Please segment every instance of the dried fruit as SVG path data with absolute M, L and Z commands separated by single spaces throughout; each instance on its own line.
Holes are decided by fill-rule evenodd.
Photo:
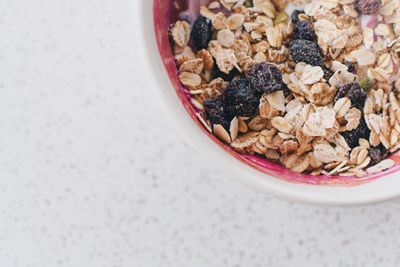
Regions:
M 235 77 L 236 76 L 240 74 L 238 70 L 235 68 L 233 69 L 227 74 L 223 72 L 218 68 L 217 64 L 214 64 L 213 68 L 211 72 L 211 75 L 212 79 L 221 78 L 226 81 L 232 81 Z
M 222 125 L 229 132 L 230 124 L 232 117 L 228 115 L 224 112 L 223 105 L 222 101 L 216 100 L 205 100 L 203 103 L 204 108 L 204 112 L 205 118 L 209 120 L 212 125 L 217 124 Z
M 369 129 L 363 117 L 362 119 L 361 117 L 360 122 L 357 128 L 351 131 L 346 131 L 341 133 L 341 134 L 345 139 L 347 144 L 352 148 L 357 147 L 359 138 L 369 139 L 370 130 Z
M 281 90 L 283 90 L 284 96 L 287 97 L 292 94 L 292 93 L 285 83 L 282 83 L 282 87 Z
M 363 14 L 374 14 L 378 12 L 380 4 L 380 0 L 355 0 L 354 5 L 357 11 L 362 13 Z
M 352 103 L 351 107 L 355 107 L 359 109 L 363 110 L 366 99 L 367 98 L 367 94 L 361 87 L 357 82 L 353 82 L 345 84 L 339 86 L 335 97 L 334 100 L 335 104 L 340 98 L 346 97 L 350 99 Z
M 329 80 L 334 74 L 334 72 L 329 69 L 325 67 L 321 68 L 323 69 L 324 74 L 323 78 L 327 81 L 329 81 Z
M 305 62 L 311 65 L 316 66 L 322 66 L 324 59 L 323 55 L 318 46 L 314 43 L 308 40 L 298 39 L 296 39 L 290 43 L 289 50 L 293 60 L 297 63 L 301 62 Z
M 311 41 L 315 41 L 316 39 L 316 33 L 312 22 L 305 20 L 304 20 L 296 23 L 293 30 L 293 38 L 296 39 L 303 39 Z
M 381 161 L 388 156 L 389 152 L 381 143 L 379 146 L 375 147 L 371 147 L 369 151 L 369 154 L 371 158 L 374 163 L 377 163 Z
M 364 78 L 364 79 L 360 81 L 360 85 L 362 89 L 366 92 L 369 92 L 373 87 L 374 86 L 374 82 L 372 80 L 368 78 Z
M 341 63 L 344 65 L 348 68 L 348 72 L 350 72 L 354 74 L 358 73 L 357 72 L 355 67 L 353 63 L 349 61 L 345 60 Z
M 224 94 L 225 99 L 224 100 L 224 110 L 229 114 L 233 116 L 253 116 L 256 112 L 258 108 L 259 102 L 259 98 L 247 79 L 239 79 L 232 81 L 230 85 L 225 89 Z
M 207 49 L 208 45 L 211 40 L 212 36 L 212 24 L 210 20 L 203 16 L 200 16 L 195 22 L 192 29 L 191 33 L 191 37 L 193 41 L 193 43 L 197 50 L 203 49 Z
M 300 21 L 299 16 L 300 14 L 304 14 L 304 11 L 299 10 L 295 10 L 295 12 L 294 10 L 291 16 L 292 23 L 295 24 Z
M 282 79 L 282 75 L 279 69 L 274 65 L 270 63 L 262 62 L 252 67 L 247 73 L 247 77 L 253 89 L 260 93 L 269 93 L 281 90 L 283 82 Z

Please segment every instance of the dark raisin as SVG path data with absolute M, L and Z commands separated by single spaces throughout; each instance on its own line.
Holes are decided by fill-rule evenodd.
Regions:
M 323 67 L 324 76 L 323 77 L 326 81 L 330 81 L 329 80 L 333 75 L 334 74 L 333 71 L 332 71 L 329 69 L 325 67 Z
M 292 94 L 292 92 L 285 83 L 282 83 L 282 88 L 285 98 Z
M 355 129 L 351 131 L 346 131 L 341 133 L 342 135 L 345 139 L 348 145 L 352 148 L 359 146 L 359 141 L 358 143 L 359 138 L 364 138 L 368 140 L 369 139 L 370 131 L 363 117 L 360 120 L 359 126 Z
M 274 65 L 270 63 L 263 62 L 258 64 L 257 64 L 250 69 L 247 74 L 247 77 L 252 87 L 259 93 L 269 93 L 281 90 L 283 81 L 282 80 L 282 75 L 279 69 Z
M 232 81 L 229 86 L 225 89 L 224 94 L 224 111 L 228 114 L 232 116 L 253 116 L 257 111 L 259 104 L 259 97 L 254 89 L 250 85 L 249 81 L 246 79 L 237 79 Z
M 240 75 L 240 72 L 235 68 L 233 69 L 227 74 L 219 70 L 218 66 L 215 62 L 212 70 L 211 73 L 211 78 L 213 79 L 217 78 L 221 78 L 226 81 L 231 81 L 236 77 L 234 76 Z
M 293 41 L 292 41 L 289 46 L 290 54 L 291 55 L 293 60 L 297 63 L 301 62 L 305 62 L 308 64 L 315 66 L 322 66 L 324 59 L 323 55 L 318 46 L 314 43 L 308 40 L 301 39 L 297 39 Z
M 296 39 L 303 39 L 311 41 L 315 41 L 316 39 L 316 35 L 314 27 L 312 22 L 305 20 L 304 20 L 296 23 L 293 30 L 293 38 Z
M 294 10 L 291 16 L 291 20 L 293 24 L 297 24 L 295 23 L 299 22 L 299 16 L 300 14 L 304 14 L 304 11 L 299 10 L 295 10 L 295 12 Z
M 340 85 L 337 91 L 335 96 L 334 101 L 335 102 L 341 98 L 346 97 L 347 97 L 351 100 L 352 106 L 362 110 L 364 106 L 367 97 L 367 93 L 362 89 L 359 83 L 355 82 L 351 82 L 346 84 Z
M 205 118 L 209 120 L 212 125 L 216 124 L 220 124 L 221 125 L 229 132 L 230 122 L 233 118 L 224 112 L 222 101 L 209 99 L 210 100 L 207 100 L 203 101 L 204 111 Z
M 354 74 L 356 74 L 356 69 L 353 63 L 349 61 L 345 60 L 341 63 L 344 64 L 346 67 L 347 65 L 348 71 L 349 72 L 350 72 Z
M 380 5 L 380 0 L 355 0 L 354 5 L 356 10 L 361 13 L 364 14 L 374 14 L 378 12 Z
M 373 163 L 378 163 L 384 159 L 388 156 L 389 152 L 381 143 L 379 146 L 375 147 L 371 147 L 369 151 L 369 154 L 371 158 Z
M 191 33 L 191 37 L 193 41 L 195 48 L 199 50 L 203 49 L 207 49 L 208 45 L 211 40 L 212 36 L 212 25 L 211 21 L 203 16 L 200 16 L 195 22 L 192 29 Z

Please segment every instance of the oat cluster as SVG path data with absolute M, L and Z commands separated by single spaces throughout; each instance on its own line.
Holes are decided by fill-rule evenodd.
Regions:
M 400 149 L 400 104 L 399 100 L 400 80 L 400 0 L 312 0 L 305 5 L 304 10 L 296 10 L 291 15 L 284 12 L 289 0 L 220 0 L 200 8 L 200 17 L 191 25 L 185 21 L 177 21 L 170 30 L 180 83 L 190 92 L 192 104 L 199 109 L 198 118 L 208 130 L 239 152 L 258 155 L 296 172 L 360 177 L 390 168 L 396 163 L 392 160 L 384 158 Z M 366 26 L 362 26 L 363 14 L 373 14 Z M 300 1 L 290 1 L 292 5 L 299 5 Z

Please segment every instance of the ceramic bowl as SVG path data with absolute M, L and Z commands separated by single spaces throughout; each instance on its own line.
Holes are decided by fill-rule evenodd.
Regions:
M 162 101 L 166 104 L 166 108 L 171 114 L 171 119 L 188 143 L 196 147 L 198 151 L 205 155 L 205 159 L 209 160 L 209 164 L 215 164 L 231 171 L 244 182 L 260 190 L 279 196 L 298 201 L 319 204 L 342 205 L 350 205 L 372 203 L 400 196 L 400 173 L 396 173 L 400 168 L 400 157 L 397 152 L 390 157 L 396 162 L 395 166 L 383 172 L 372 174 L 362 178 L 354 177 L 326 176 L 322 175 L 317 176 L 295 173 L 281 166 L 255 156 L 239 154 L 208 132 L 197 119 L 198 110 L 191 104 L 188 93 L 180 84 L 177 77 L 177 71 L 168 36 L 168 30 L 171 24 L 178 18 L 178 14 L 187 7 L 184 2 L 179 0 L 179 5 L 182 10 L 177 9 L 172 0 L 142 0 L 142 19 L 143 39 L 146 43 L 148 58 L 151 63 L 150 67 L 155 79 L 157 94 L 162 96 Z M 194 4 L 198 6 L 199 0 Z

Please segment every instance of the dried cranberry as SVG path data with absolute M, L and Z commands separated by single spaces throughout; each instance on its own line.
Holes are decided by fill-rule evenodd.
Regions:
M 364 14 L 374 14 L 378 12 L 380 5 L 380 0 L 355 0 L 354 5 L 356 10 L 361 13 Z
M 362 89 L 359 83 L 355 82 L 351 82 L 346 84 L 340 85 L 335 96 L 334 101 L 335 102 L 341 98 L 346 97 L 350 99 L 352 103 L 352 107 L 355 107 L 362 110 L 364 106 L 367 97 L 367 93 Z
M 256 92 L 251 86 L 247 79 L 237 79 L 232 81 L 230 85 L 225 89 L 224 94 L 224 104 L 223 106 L 226 113 L 232 116 L 253 116 L 257 111 L 259 104 L 259 97 Z
M 297 39 L 293 41 L 292 41 L 289 46 L 290 54 L 291 55 L 293 60 L 297 63 L 301 62 L 305 62 L 308 64 L 315 66 L 322 66 L 324 59 L 323 55 L 318 46 L 314 43 L 308 40 L 301 39 Z
M 220 124 L 221 125 L 227 130 L 229 130 L 230 124 L 231 119 L 232 121 L 232 117 L 227 114 L 224 110 L 222 101 L 218 100 L 214 100 L 210 99 L 211 100 L 206 100 L 203 102 L 205 118 L 209 120 L 212 125 L 216 124 Z
M 259 93 L 269 93 L 281 90 L 283 81 L 282 80 L 282 75 L 279 69 L 275 65 L 270 63 L 263 62 L 258 64 L 257 64 L 250 69 L 247 74 L 247 77 L 252 87 Z
M 200 16 L 195 22 L 192 29 L 191 33 L 191 37 L 193 41 L 195 48 L 199 50 L 203 49 L 207 49 L 208 45 L 211 40 L 212 36 L 212 25 L 211 21 L 203 16 Z
M 295 24 L 300 21 L 299 19 L 299 15 L 302 14 L 304 14 L 304 11 L 299 10 L 295 10 L 295 12 L 294 10 L 291 16 L 291 20 L 293 24 Z
M 304 20 L 296 23 L 293 30 L 293 38 L 296 39 L 303 39 L 311 41 L 315 41 L 316 39 L 316 33 L 312 22 L 305 20 Z
M 359 146 L 359 141 L 358 143 L 359 138 L 364 138 L 368 140 L 369 139 L 370 131 L 363 117 L 360 120 L 359 126 L 355 129 L 351 131 L 346 131 L 341 133 L 342 135 L 345 139 L 348 145 L 352 148 Z

